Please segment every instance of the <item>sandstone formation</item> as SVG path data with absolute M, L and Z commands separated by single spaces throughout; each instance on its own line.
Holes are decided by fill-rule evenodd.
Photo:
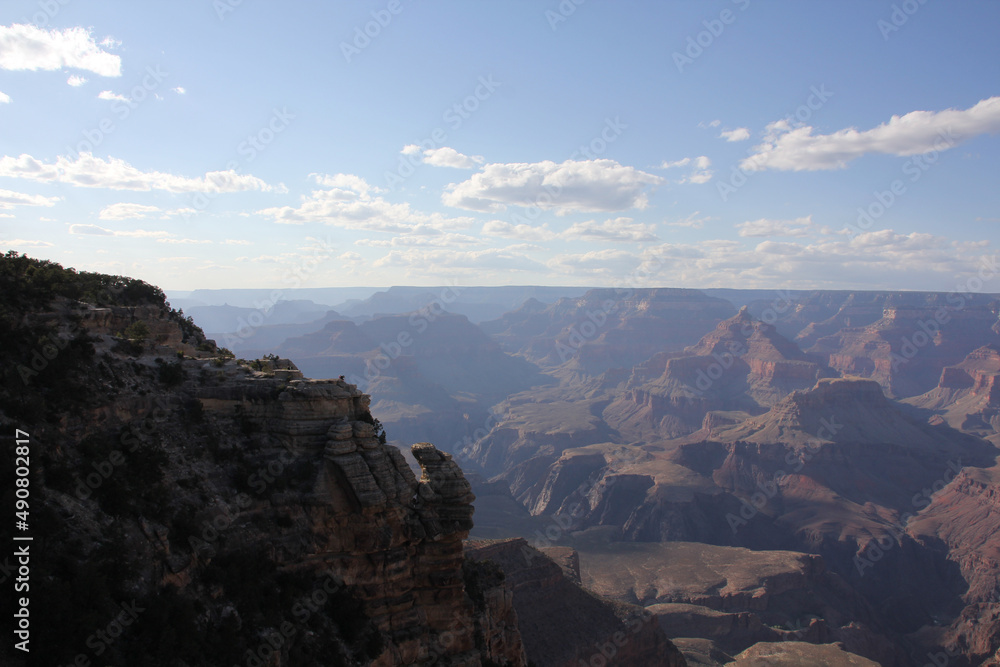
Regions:
M 804 642 L 819 644 L 837 642 L 851 652 L 890 665 L 905 656 L 886 638 L 872 607 L 841 578 L 827 569 L 821 556 L 785 551 L 758 551 L 685 542 L 651 543 L 612 542 L 603 544 L 581 538 L 573 542 L 579 545 L 583 584 L 605 596 L 642 605 L 657 617 L 663 630 L 672 638 L 698 638 L 710 640 L 714 648 L 734 656 L 760 642 Z
M 27 424 L 20 404 L 5 392 L 0 398 L 0 419 L 30 428 L 36 477 L 32 487 L 32 515 L 41 547 L 32 563 L 37 656 L 45 664 L 70 664 L 78 653 L 95 660 L 88 634 L 108 623 L 101 618 L 120 601 L 133 600 L 143 614 L 101 659 L 118 664 L 146 664 L 150 655 L 183 664 L 462 665 L 527 665 L 508 583 L 463 557 L 463 540 L 472 526 L 474 494 L 452 457 L 425 442 L 412 447 L 423 474 L 418 481 L 397 448 L 382 443 L 366 395 L 344 380 L 305 380 L 288 360 L 269 359 L 247 366 L 215 356 L 213 345 L 161 306 L 95 308 L 63 301 L 34 319 L 61 335 L 78 318 L 90 347 L 65 361 L 64 382 L 90 389 L 50 397 L 47 414 Z M 143 320 L 155 341 L 138 348 L 115 336 L 121 326 Z M 28 385 L 28 392 L 49 392 L 46 385 Z
M 961 363 L 943 368 L 937 387 L 924 394 L 907 399 L 906 403 L 940 414 L 945 421 L 956 428 L 986 436 L 1000 433 L 1000 343 L 992 343 L 972 351 Z
M 879 663 L 847 652 L 835 644 L 818 645 L 812 644 L 774 643 L 762 642 L 740 653 L 730 665 L 734 667 L 798 667 L 802 665 L 824 665 L 828 667 L 876 667 Z
M 837 333 L 818 338 L 806 352 L 822 357 L 829 366 L 842 374 L 867 377 L 877 381 L 890 396 L 905 397 L 924 393 L 935 386 L 944 367 L 960 362 L 970 350 L 997 340 L 997 334 L 993 328 L 997 322 L 997 313 L 992 305 L 950 304 L 938 303 L 921 306 L 901 305 L 886 306 L 880 320 L 866 326 L 841 328 Z
M 435 441 L 447 452 L 482 426 L 488 418 L 489 408 L 510 394 L 552 381 L 523 359 L 509 355 L 465 317 L 433 309 L 402 315 L 382 315 L 358 324 L 346 320 L 330 321 L 319 331 L 288 339 L 275 349 L 279 354 L 293 359 L 306 375 L 314 377 L 336 377 L 342 375 L 372 396 L 372 407 L 398 446 L 421 440 Z
M 513 591 L 513 603 L 518 615 L 518 624 L 528 656 L 540 667 L 577 667 L 581 664 L 626 665 L 642 665 L 650 667 L 679 667 L 686 664 L 683 657 L 661 630 L 653 616 L 640 607 L 603 600 L 580 588 L 557 563 L 522 539 L 467 543 L 466 554 L 470 559 L 495 563 L 504 573 Z
M 776 332 L 774 327 L 755 320 L 744 307 L 737 315 L 721 322 L 695 345 L 685 349 L 682 353 L 661 353 L 634 367 L 621 392 L 603 412 L 604 419 L 625 437 L 631 439 L 670 438 L 688 434 L 700 428 L 710 411 L 741 411 L 753 414 L 769 407 L 794 390 L 811 388 L 818 378 L 834 374 L 806 356 L 796 345 Z

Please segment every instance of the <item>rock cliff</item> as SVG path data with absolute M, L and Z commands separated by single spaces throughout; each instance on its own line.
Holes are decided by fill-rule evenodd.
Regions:
M 994 343 L 972 351 L 961 363 L 943 368 L 937 387 L 924 394 L 907 399 L 905 403 L 935 412 L 953 427 L 986 436 L 1000 433 L 1000 344 Z
M 757 414 L 793 391 L 812 387 L 818 378 L 832 376 L 833 372 L 807 356 L 793 343 L 778 333 L 775 328 L 752 317 L 746 307 L 736 315 L 721 322 L 696 344 L 679 353 L 660 353 L 633 368 L 621 391 L 603 412 L 604 420 L 630 440 L 680 437 L 699 429 L 710 411 L 740 411 Z
M 553 556 L 562 558 L 570 563 L 566 570 L 542 552 L 528 545 L 523 538 L 505 540 L 469 542 L 466 548 L 467 557 L 477 561 L 492 562 L 502 570 L 513 590 L 513 601 L 518 614 L 518 625 L 528 654 L 538 667 L 577 667 L 581 665 L 642 665 L 646 667 L 681 667 L 687 664 L 682 655 L 661 630 L 654 616 L 641 607 L 601 599 L 579 587 L 579 570 L 572 570 L 574 558 L 554 547 Z
M 115 282 L 98 276 L 90 297 L 113 302 L 99 307 L 62 294 L 81 277 L 58 268 L 34 293 L 24 283 L 4 293 L 4 365 L 25 369 L 24 377 L 7 373 L 0 397 L 0 421 L 11 434 L 15 427 L 31 434 L 31 484 L 33 664 L 69 663 L 226 665 L 526 665 L 509 583 L 463 555 L 463 540 L 472 526 L 474 496 L 457 463 L 427 442 L 411 448 L 422 473 L 418 480 L 397 448 L 384 444 L 384 434 L 369 410 L 369 396 L 342 380 L 307 380 L 286 360 L 270 359 L 250 364 L 228 359 L 189 321 L 172 312 L 156 289 L 131 280 L 143 296 L 136 303 L 107 288 Z M 94 635 L 114 621 L 123 607 L 134 610 L 127 627 L 99 644 Z M 43 331 L 45 366 L 31 367 L 33 345 Z M 3 448 L 4 475 L 14 470 L 12 448 Z M 2 612 L 10 620 L 12 600 L 4 595 Z M 13 501 L 13 484 L 4 483 L 4 501 Z M 31 273 L 12 277 L 27 283 Z

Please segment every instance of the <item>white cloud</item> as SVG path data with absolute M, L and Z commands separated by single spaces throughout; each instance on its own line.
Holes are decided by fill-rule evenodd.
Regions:
M 333 189 L 332 196 L 346 200 L 350 200 L 359 196 L 367 197 L 369 193 L 380 193 L 384 190 L 369 184 L 362 178 L 356 175 L 340 173 L 333 175 L 313 173 L 308 175 L 315 180 L 319 185 Z
M 0 157 L 0 176 L 46 182 L 68 183 L 75 186 L 139 191 L 162 190 L 175 193 L 198 192 L 222 193 L 252 190 L 269 191 L 280 190 L 249 174 L 240 174 L 233 170 L 210 172 L 201 177 L 191 178 L 160 172 L 144 172 L 132 166 L 123 160 L 114 158 L 95 158 L 91 153 L 81 153 L 75 161 L 59 155 L 54 163 L 46 163 L 24 153 L 18 157 L 7 156 Z
M 129 102 L 129 98 L 119 94 L 115 93 L 110 90 L 104 90 L 99 93 L 97 97 L 102 100 L 111 101 L 116 101 Z
M 114 38 L 110 36 L 106 36 L 99 44 L 104 47 L 109 49 L 114 50 L 120 47 L 123 42 Z
M 736 225 L 740 237 L 801 237 L 808 236 L 816 230 L 816 225 L 812 222 L 811 215 L 793 220 L 774 220 L 762 218 L 757 220 L 744 222 Z
M 538 227 L 525 224 L 515 224 L 500 220 L 490 220 L 483 225 L 482 233 L 488 236 L 508 238 L 530 242 L 545 242 L 557 239 L 608 242 L 646 242 L 659 240 L 654 233 L 654 226 L 634 222 L 632 218 L 620 217 L 599 222 L 589 221 L 575 223 L 563 232 L 556 233 L 544 225 Z
M 408 144 L 403 147 L 400 152 L 405 155 L 413 155 L 421 153 L 421 146 L 414 144 Z
M 158 213 L 162 210 L 156 206 L 152 206 L 130 203 L 117 203 L 105 207 L 100 212 L 99 219 L 107 220 L 143 219 L 149 214 L 154 213 Z
M 84 235 L 107 236 L 135 238 L 147 238 L 164 239 L 174 236 L 165 231 L 129 230 L 112 230 L 91 224 L 72 224 L 69 229 L 69 233 L 75 235 Z
M 685 167 L 692 164 L 692 171 L 685 177 L 681 178 L 678 182 L 680 184 L 690 183 L 697 184 L 702 184 L 707 182 L 713 177 L 713 172 L 710 168 L 711 164 L 711 160 L 706 156 L 699 156 L 695 158 L 687 157 L 673 162 L 665 161 L 660 165 L 660 169 L 667 169 Z
M 239 245 L 241 246 L 252 245 L 251 241 L 239 239 L 227 239 L 222 242 L 225 245 Z
M 11 102 L 11 98 L 6 94 L 2 92 L 0 92 L 0 104 L 6 104 Z
M 914 111 L 901 116 L 892 116 L 889 121 L 869 130 L 860 131 L 855 128 L 849 128 L 825 135 L 813 135 L 814 129 L 811 125 L 794 128 L 786 121 L 778 121 L 768 125 L 764 142 L 754 148 L 756 153 L 741 162 L 741 167 L 748 172 L 767 169 L 800 171 L 844 168 L 848 162 L 869 153 L 878 153 L 902 156 L 921 154 L 948 149 L 961 142 L 982 134 L 1000 132 L 1000 97 L 992 97 L 981 101 L 967 110 L 950 109 L 938 112 L 926 111 Z
M 79 87 L 83 85 L 88 82 L 88 79 L 82 76 L 76 75 L 70 75 L 67 80 L 67 84 L 73 87 Z
M 634 208 L 643 209 L 648 205 L 648 189 L 663 182 L 663 178 L 624 166 L 608 158 L 582 161 L 494 164 L 486 164 L 481 171 L 464 182 L 448 185 L 442 199 L 446 205 L 478 211 L 501 211 L 510 206 L 536 206 L 542 209 L 553 210 L 558 215 L 581 211 L 616 211 Z
M 569 239 L 623 242 L 646 242 L 659 240 L 654 233 L 654 226 L 634 222 L 632 218 L 621 217 L 607 220 L 601 223 L 590 221 L 574 224 L 565 232 L 564 236 Z
M 180 215 L 193 215 L 198 213 L 194 208 L 185 208 L 164 210 L 156 206 L 127 203 L 116 203 L 104 207 L 99 214 L 99 218 L 103 220 L 143 219 L 158 213 L 161 220 Z
M 428 149 L 423 152 L 423 159 L 424 163 L 434 166 L 447 167 L 465 169 L 473 169 L 484 162 L 483 156 L 467 156 L 449 147 L 442 147 L 435 149 Z
M 54 244 L 50 242 L 37 240 L 13 239 L 11 240 L 0 240 L 0 246 L 15 247 L 37 247 L 41 248 L 46 247 L 53 247 Z
M 682 227 L 696 229 L 701 229 L 704 225 L 704 223 L 712 219 L 711 217 L 707 216 L 697 217 L 700 215 L 700 211 L 696 211 L 682 220 L 664 223 L 668 226 L 677 227 Z
M 209 244 L 214 243 L 210 240 L 200 240 L 184 238 L 170 238 L 167 237 L 163 238 L 158 238 L 157 243 L 178 244 Z
M 493 248 L 471 251 L 461 251 L 438 249 L 411 248 L 403 250 L 393 250 L 373 263 L 374 268 L 392 268 L 408 270 L 423 276 L 437 274 L 444 274 L 472 269 L 478 272 L 491 270 L 512 271 L 534 271 L 543 270 L 544 266 L 526 255 L 516 245 L 505 248 Z
M 439 233 L 444 230 L 469 227 L 473 222 L 471 218 L 447 218 L 438 213 L 426 214 L 415 211 L 406 203 L 393 204 L 378 196 L 373 196 L 379 189 L 371 186 L 362 178 L 347 174 L 326 175 L 313 174 L 314 181 L 328 189 L 312 191 L 309 196 L 303 196 L 300 206 L 273 207 L 257 211 L 260 215 L 270 216 L 277 223 L 294 224 L 317 222 L 352 229 L 424 235 Z
M 668 169 L 678 167 L 683 167 L 691 163 L 691 157 L 687 157 L 673 162 L 666 161 L 662 162 L 659 168 L 662 169 Z
M 698 127 L 702 129 L 712 128 L 717 127 L 721 125 L 721 120 L 717 119 L 707 122 L 703 121 L 699 122 Z
M 720 138 L 724 138 L 727 142 L 736 142 L 743 141 L 750 138 L 750 133 L 748 128 L 741 127 L 731 130 L 725 130 L 720 133 Z
M 86 70 L 105 77 L 121 77 L 121 57 L 105 51 L 95 42 L 89 31 L 81 27 L 68 28 L 63 30 L 44 30 L 33 25 L 16 24 L 9 26 L 0 26 L 0 70 L 57 70 L 63 68 Z
M 479 239 L 469 235 L 454 233 L 440 233 L 428 236 L 411 234 L 394 236 L 390 239 L 360 239 L 354 243 L 359 246 L 380 247 L 449 247 L 478 245 L 483 242 Z
M 795 243 L 787 242 L 763 241 L 756 246 L 754 251 L 759 254 L 796 255 L 801 254 L 804 249 L 802 245 Z
M 693 170 L 686 180 L 682 180 L 681 183 L 688 182 L 698 184 L 702 184 L 707 182 L 713 177 L 713 171 L 709 168 L 711 164 L 711 160 L 706 156 L 700 156 L 695 159 L 695 165 Z
M 601 277 L 609 278 L 628 275 L 642 264 L 642 260 L 639 255 L 628 251 L 612 249 L 605 249 L 577 254 L 559 254 L 548 260 L 547 264 L 549 268 L 559 273 L 566 273 L 588 278 Z
M 69 233 L 75 235 L 90 235 L 113 236 L 116 234 L 112 231 L 93 224 L 75 224 L 70 226 Z
M 558 237 L 558 235 L 551 231 L 545 226 L 535 227 L 525 224 L 513 224 L 505 221 L 497 220 L 492 220 L 485 223 L 482 230 L 483 234 L 526 241 L 548 241 Z
M 178 86 L 171 89 L 172 90 L 176 93 L 182 95 L 186 94 L 186 90 L 184 87 Z
M 690 246 L 663 245 L 649 250 L 665 259 L 664 266 L 672 284 L 694 287 L 730 287 L 735 284 L 749 288 L 846 289 L 897 289 L 901 283 L 912 289 L 940 290 L 954 288 L 960 276 L 973 276 L 983 265 L 984 259 L 992 254 L 982 242 L 958 242 L 942 237 L 919 233 L 902 234 L 889 230 L 859 234 L 851 239 L 825 228 L 812 235 L 811 241 L 798 243 L 767 240 L 752 246 L 729 240 L 706 241 Z
M 58 197 L 46 197 L 38 195 L 30 195 L 3 189 L 0 189 L 0 210 L 7 210 L 11 209 L 15 206 L 39 206 L 50 207 L 60 200 Z

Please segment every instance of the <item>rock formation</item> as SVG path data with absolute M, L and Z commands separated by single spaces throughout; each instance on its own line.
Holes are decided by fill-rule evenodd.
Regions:
M 879 320 L 867 326 L 844 328 L 833 334 L 818 338 L 806 352 L 821 356 L 829 366 L 844 375 L 867 377 L 877 381 L 890 396 L 905 397 L 924 393 L 935 386 L 944 367 L 960 362 L 971 349 L 996 341 L 997 335 L 993 328 L 997 322 L 996 310 L 988 304 L 959 306 L 942 303 L 923 306 L 899 305 L 887 306 Z
M 938 413 L 953 427 L 986 436 L 1000 433 L 1000 343 L 993 343 L 972 351 L 961 363 L 943 368 L 937 387 L 926 393 L 906 400 L 908 404 Z
M 467 543 L 466 555 L 473 560 L 493 563 L 501 569 L 513 590 L 513 603 L 518 615 L 518 626 L 528 654 L 539 667 L 573 667 L 596 664 L 620 666 L 637 665 L 652 667 L 680 667 L 686 664 L 682 655 L 667 638 L 651 614 L 636 605 L 616 604 L 598 598 L 579 587 L 556 562 L 520 538 L 505 540 Z M 554 555 L 564 555 L 557 550 Z
M 213 344 L 162 305 L 162 295 L 149 288 L 150 303 L 98 308 L 72 300 L 41 296 L 33 311 L 14 313 L 28 334 L 14 328 L 6 362 L 14 369 L 28 359 L 37 329 L 49 331 L 65 390 L 55 394 L 41 370 L 14 396 L 5 384 L 0 396 L 0 421 L 31 432 L 33 476 L 31 513 L 38 554 L 32 561 L 33 660 L 52 665 L 98 659 L 115 664 L 148 664 L 152 654 L 165 664 L 462 665 L 527 665 L 508 584 L 463 557 L 463 541 L 472 525 L 474 495 L 456 462 L 427 442 L 412 447 L 423 474 L 418 481 L 397 448 L 384 444 L 367 395 L 343 380 L 306 380 L 288 360 L 270 359 L 247 365 L 221 357 Z M 121 638 L 97 649 L 92 635 L 130 601 L 141 612 Z M 134 321 L 143 321 L 152 341 L 131 342 L 116 335 Z M 14 470 L 12 448 L 4 448 L 4 471 Z M 79 352 L 63 340 L 63 335 L 86 341 Z M 23 407 L 46 397 L 44 414 Z M 4 595 L 5 618 L 13 601 Z
M 779 334 L 774 327 L 753 318 L 746 307 L 736 315 L 721 322 L 695 345 L 679 353 L 661 353 L 634 367 L 621 392 L 603 412 L 605 420 L 627 438 L 634 440 L 685 435 L 699 429 L 710 411 L 759 413 L 796 389 L 806 389 L 813 386 L 818 378 L 832 376 L 832 372 L 808 357 L 793 343 Z

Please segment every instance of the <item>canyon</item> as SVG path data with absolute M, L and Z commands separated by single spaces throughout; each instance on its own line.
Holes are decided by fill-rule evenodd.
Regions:
M 38 532 L 49 535 L 39 569 L 49 578 L 38 603 L 60 631 L 36 636 L 54 665 L 92 654 L 86 638 L 123 601 L 149 609 L 109 652 L 120 663 L 154 650 L 192 664 L 553 665 L 847 665 L 1000 664 L 1000 562 L 997 455 L 1000 444 L 1000 298 L 987 294 L 640 289 L 496 288 L 445 301 L 437 288 L 411 288 L 330 304 L 294 301 L 242 334 L 234 326 L 207 334 L 142 281 L 36 267 L 32 274 L 20 264 L 3 271 L 5 370 L 0 414 L 5 424 L 30 424 L 37 453 Z M 215 328 L 249 313 L 202 305 L 195 312 Z M 32 363 L 44 339 L 58 341 L 56 357 Z

